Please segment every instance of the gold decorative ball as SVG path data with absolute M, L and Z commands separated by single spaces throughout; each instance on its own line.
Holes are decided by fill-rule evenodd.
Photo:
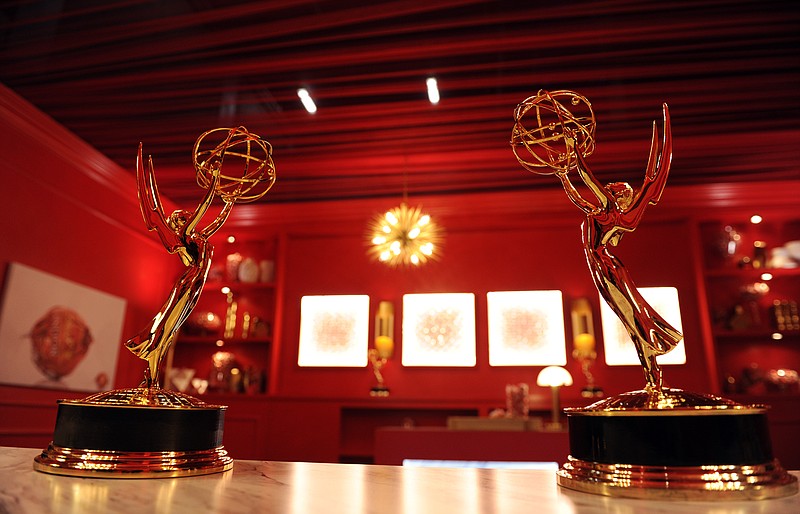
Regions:
M 547 175 L 555 173 L 567 173 L 574 164 L 576 150 L 583 158 L 591 155 L 595 146 L 595 118 L 590 102 L 584 97 L 574 92 L 566 90 L 550 91 L 541 90 L 536 94 L 519 103 L 514 112 L 515 122 L 512 131 L 511 144 L 515 155 L 520 164 L 531 172 Z
M 229 202 L 245 203 L 254 201 L 264 196 L 276 181 L 275 168 L 272 158 L 272 148 L 270 143 L 255 134 L 248 132 L 245 127 L 212 129 L 202 134 L 196 141 L 193 153 L 197 182 L 204 190 L 211 186 L 215 170 L 219 169 L 219 180 L 216 187 L 216 194 Z

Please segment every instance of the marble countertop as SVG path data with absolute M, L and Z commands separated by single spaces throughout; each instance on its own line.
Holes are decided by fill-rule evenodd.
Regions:
M 170 479 L 100 479 L 59 476 L 36 472 L 31 465 L 40 449 L 0 448 L 0 512 L 5 513 L 159 513 L 182 512 L 222 513 L 273 512 L 280 513 L 371 514 L 394 513 L 425 514 L 551 513 L 566 514 L 599 513 L 735 513 L 800 513 L 800 495 L 771 500 L 743 502 L 674 502 L 615 499 L 561 489 L 556 484 L 554 472 L 543 470 L 415 468 L 391 466 L 289 462 L 236 461 L 233 470 L 222 474 Z

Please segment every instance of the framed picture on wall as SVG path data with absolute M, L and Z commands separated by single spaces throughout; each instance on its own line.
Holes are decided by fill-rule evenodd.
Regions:
M 605 358 L 606 364 L 610 366 L 633 365 L 640 365 L 637 353 L 628 333 L 620 320 L 607 304 L 604 299 L 600 298 Z M 682 332 L 682 326 L 679 301 L 677 289 L 673 287 L 643 287 L 638 289 L 644 299 L 669 323 L 676 329 Z M 684 341 L 681 341 L 673 350 L 666 354 L 657 357 L 657 363 L 664 365 L 678 365 L 686 363 L 686 357 Z
M 10 263 L 0 317 L 0 382 L 8 384 L 88 391 L 109 390 L 113 385 L 121 340 L 126 303 L 124 299 L 90 288 L 19 263 Z
M 507 291 L 487 293 L 489 360 L 490 366 L 536 366 L 563 365 L 567 363 L 563 302 L 562 293 L 558 290 L 541 290 L 539 291 Z
M 407 294 L 403 296 L 402 345 L 402 366 L 413 366 L 471 367 L 476 365 L 475 297 L 473 293 L 433 293 L 429 294 Z
M 298 358 L 298 365 L 302 367 L 366 367 L 368 359 L 369 295 L 317 295 L 301 297 L 301 316 Z

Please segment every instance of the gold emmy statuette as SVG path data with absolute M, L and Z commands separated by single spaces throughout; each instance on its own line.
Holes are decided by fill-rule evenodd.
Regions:
M 48 448 L 34 459 L 34 469 L 51 474 L 111 478 L 148 478 L 189 476 L 222 472 L 232 469 L 233 461 L 222 445 L 225 407 L 209 404 L 188 395 L 160 388 L 160 372 L 164 359 L 180 327 L 189 316 L 200 297 L 212 261 L 213 247 L 208 240 L 225 222 L 234 204 L 258 200 L 271 188 L 275 181 L 271 144 L 242 127 L 213 129 L 202 134 L 196 141 L 193 152 L 197 183 L 206 192 L 195 211 L 177 210 L 168 215 L 164 212 L 155 177 L 151 158 L 145 167 L 140 143 L 137 161 L 137 180 L 140 205 L 147 228 L 156 232 L 169 253 L 178 255 L 185 268 L 165 303 L 148 326 L 126 342 L 125 347 L 147 363 L 143 382 L 135 388 L 101 392 L 80 400 L 60 400 L 53 439 Z M 207 223 L 202 222 L 215 198 L 221 198 L 223 205 L 216 216 Z
M 520 164 L 532 173 L 557 176 L 571 202 L 586 214 L 582 227 L 584 252 L 595 286 L 625 327 L 634 344 L 644 372 L 645 389 L 606 398 L 584 408 L 566 409 L 569 423 L 570 457 L 556 475 L 559 486 L 584 492 L 619 497 L 688 500 L 723 500 L 764 499 L 791 495 L 798 491 L 797 479 L 785 471 L 773 456 L 767 422 L 767 408 L 759 405 L 742 405 L 720 397 L 662 387 L 662 372 L 656 357 L 672 350 L 684 337 L 654 310 L 639 293 L 627 269 L 613 251 L 625 233 L 634 231 L 648 206 L 658 204 L 665 186 L 673 153 L 668 105 L 663 104 L 663 135 L 659 144 L 658 129 L 654 121 L 650 153 L 642 184 L 637 190 L 624 182 L 599 183 L 585 161 L 595 149 L 595 117 L 589 100 L 573 91 L 540 91 L 516 106 L 511 146 Z M 591 194 L 582 195 L 572 181 L 577 175 L 579 186 Z

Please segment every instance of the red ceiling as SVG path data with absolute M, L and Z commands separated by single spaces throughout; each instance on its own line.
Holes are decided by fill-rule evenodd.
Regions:
M 288 202 L 400 196 L 405 186 L 411 195 L 560 187 L 549 177 L 531 176 L 517 164 L 508 145 L 514 105 L 541 88 L 575 90 L 591 99 L 598 122 L 597 151 L 589 160 L 600 179 L 639 181 L 648 155 L 651 120 L 659 119 L 661 102 L 671 105 L 675 154 L 670 184 L 799 179 L 800 152 L 800 9 L 795 1 L 634 1 L 576 2 L 429 0 L 362 1 L 231 1 L 215 0 L 37 1 L 13 0 L 0 3 L 0 80 L 128 170 L 132 170 L 139 141 L 153 155 L 161 192 L 178 203 L 196 200 L 190 152 L 196 137 L 208 128 L 244 125 L 273 143 L 278 182 L 265 201 Z M 304 111 L 296 95 L 297 87 L 308 87 L 320 108 L 314 116 Z M 435 106 L 426 101 L 425 78 L 437 76 L 443 100 Z

